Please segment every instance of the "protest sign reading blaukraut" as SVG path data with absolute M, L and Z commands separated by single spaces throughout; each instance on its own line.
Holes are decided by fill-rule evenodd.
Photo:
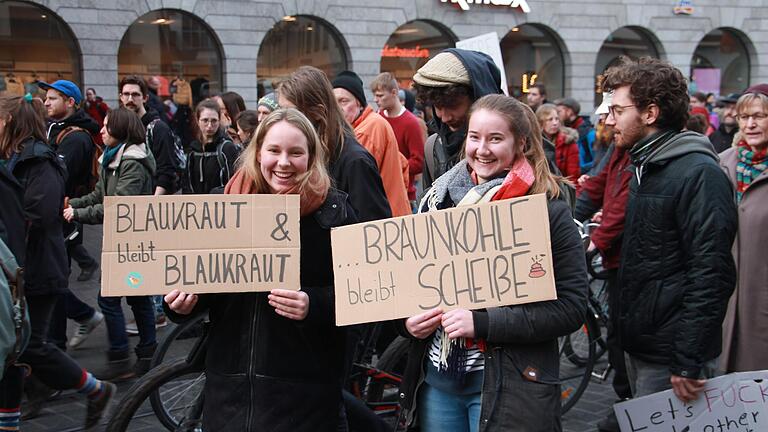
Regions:
M 295 195 L 170 195 L 162 196 L 104 197 L 104 233 L 102 259 L 102 296 L 120 296 L 165 294 L 176 288 L 189 293 L 268 291 L 274 288 L 299 290 L 300 237 L 299 226 L 299 197 Z
M 343 325 L 403 318 L 437 307 L 447 310 L 458 308 L 475 309 L 556 299 L 546 197 L 542 194 L 483 204 L 468 206 L 336 228 L 331 233 L 335 281 L 336 324 Z
M 617 404 L 614 407 L 622 432 L 756 432 L 768 431 L 768 371 L 735 373 L 708 380 L 705 388 L 694 403 L 684 403 L 675 396 L 672 389 Z

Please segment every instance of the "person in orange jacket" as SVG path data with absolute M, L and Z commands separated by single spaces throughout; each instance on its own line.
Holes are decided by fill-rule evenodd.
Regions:
M 343 112 L 346 120 L 350 123 L 354 130 L 357 139 L 373 156 L 377 163 L 384 187 L 386 195 L 390 205 L 393 217 L 412 214 L 406 188 L 409 182 L 408 173 L 408 162 L 399 151 L 396 137 L 389 123 L 367 105 L 362 82 L 358 75 L 350 71 L 342 71 L 332 82 L 335 97 Z

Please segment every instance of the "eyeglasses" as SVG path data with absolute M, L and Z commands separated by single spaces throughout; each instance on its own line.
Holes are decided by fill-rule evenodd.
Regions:
M 738 120 L 747 123 L 751 117 L 756 122 L 760 122 L 764 121 L 768 118 L 768 114 L 760 112 L 761 113 L 745 114 L 740 114 L 736 116 Z
M 214 125 L 220 122 L 219 121 L 218 119 L 200 119 L 199 122 L 205 124 L 210 124 Z
M 616 105 L 610 105 L 608 108 L 610 116 L 611 114 L 614 118 L 615 117 L 621 116 L 626 109 L 631 107 L 635 107 L 637 105 L 631 104 L 629 105 L 622 106 Z
M 121 96 L 128 98 L 139 98 L 143 96 L 141 93 L 135 92 L 132 93 L 128 92 L 125 92 L 121 93 Z

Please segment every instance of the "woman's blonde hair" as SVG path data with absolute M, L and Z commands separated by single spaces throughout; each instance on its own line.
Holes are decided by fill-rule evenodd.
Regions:
M 317 195 L 324 195 L 331 186 L 331 180 L 325 165 L 325 151 L 317 134 L 312 124 L 305 115 L 295 108 L 281 108 L 270 113 L 259 125 L 250 143 L 242 154 L 238 161 L 238 165 L 253 179 L 258 193 L 271 193 L 270 188 L 261 171 L 258 159 L 266 135 L 273 126 L 281 122 L 286 122 L 300 130 L 307 140 L 309 159 L 306 173 L 298 177 L 298 193 L 303 196 L 307 193 Z
M 535 112 L 536 118 L 538 122 L 540 127 L 543 128 L 544 123 L 551 114 L 554 113 L 557 115 L 557 108 L 554 104 L 546 103 L 539 106 Z
M 473 114 L 479 111 L 484 110 L 498 114 L 504 118 L 514 138 L 515 146 L 514 153 L 516 158 L 525 157 L 533 169 L 534 173 L 534 181 L 528 193 L 532 194 L 547 193 L 550 198 L 557 198 L 561 194 L 558 182 L 562 179 L 550 173 L 549 165 L 543 149 L 541 128 L 535 114 L 530 108 L 513 98 L 507 96 L 494 94 L 482 97 L 472 105 L 469 117 L 470 121 Z

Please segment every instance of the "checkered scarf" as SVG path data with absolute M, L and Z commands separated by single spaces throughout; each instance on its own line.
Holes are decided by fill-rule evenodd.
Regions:
M 763 148 L 759 150 L 755 150 L 744 141 L 740 141 L 737 146 L 738 160 L 736 167 L 736 181 L 737 203 L 741 201 L 743 195 L 754 179 L 755 179 L 768 168 L 768 164 L 766 164 L 766 159 L 767 149 Z

